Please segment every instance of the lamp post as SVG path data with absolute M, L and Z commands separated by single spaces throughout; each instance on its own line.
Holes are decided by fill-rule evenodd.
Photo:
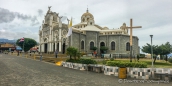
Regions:
M 153 35 L 150 35 L 151 39 L 151 52 L 152 64 L 152 68 L 153 66 L 153 52 L 152 45 L 152 41 Z

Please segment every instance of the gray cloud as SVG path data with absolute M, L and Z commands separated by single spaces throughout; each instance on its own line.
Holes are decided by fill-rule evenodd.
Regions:
M 38 12 L 37 10 L 39 16 L 42 16 L 43 14 L 43 10 L 39 9 L 38 8 Z
M 39 23 L 36 16 L 35 16 L 30 20 L 32 21 L 31 26 L 34 26 L 39 24 Z
M 13 21 L 15 17 L 14 13 L 9 11 L 10 10 L 2 9 L 4 8 L 0 8 L 0 23 L 7 23 Z
M 33 23 L 31 23 L 32 27 L 34 25 L 40 24 L 39 23 L 36 16 L 34 16 L 34 17 L 22 14 L 21 14 L 17 12 L 10 12 L 9 10 L 2 8 L 0 8 L 0 23 L 7 23 L 11 22 L 16 18 L 23 20 L 29 20 Z

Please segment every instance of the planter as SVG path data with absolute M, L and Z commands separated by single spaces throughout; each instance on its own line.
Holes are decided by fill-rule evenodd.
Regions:
M 73 69 L 84 70 L 88 69 L 87 68 L 87 65 L 85 64 L 77 63 L 73 63 Z
M 118 74 L 119 73 L 115 71 L 118 71 L 118 67 L 106 66 L 104 66 L 104 74 L 107 75 L 112 75 L 118 76 Z M 116 74 L 117 74 L 117 75 L 116 75 Z
M 122 79 L 126 79 L 127 77 L 127 68 L 125 67 L 120 67 L 119 70 L 118 74 L 118 78 Z
M 156 78 L 160 78 L 162 80 L 167 80 L 172 81 L 172 68 L 155 68 L 154 71 L 153 75 L 155 79 Z M 163 74 L 161 75 L 156 75 L 159 73 L 159 74 Z M 156 72 L 157 74 L 155 74 Z
M 153 71 L 152 68 L 127 68 L 127 73 L 128 75 L 127 76 L 132 78 L 139 79 L 151 79 L 151 76 L 153 78 L 152 74 L 155 74 L 151 71 Z

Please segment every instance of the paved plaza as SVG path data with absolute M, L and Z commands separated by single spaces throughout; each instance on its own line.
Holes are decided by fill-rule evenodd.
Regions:
M 141 80 L 125 79 L 127 80 L 118 79 L 118 77 L 113 76 L 109 76 L 105 75 L 102 73 L 96 73 L 87 71 L 83 71 L 67 68 L 59 66 L 56 66 L 55 64 L 47 62 L 36 60 L 29 58 L 22 57 L 4 54 L 0 54 L 0 86 L 139 86 L 137 85 L 142 86 L 171 86 L 172 84 L 172 82 L 168 83 L 169 82 L 164 83 L 162 82 L 158 84 L 157 80 L 156 82 L 155 82 L 147 80 Z

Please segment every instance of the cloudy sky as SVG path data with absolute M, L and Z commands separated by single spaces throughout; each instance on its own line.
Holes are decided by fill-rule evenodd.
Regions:
M 107 27 L 110 29 L 115 29 L 120 28 L 120 26 L 125 22 L 129 27 L 130 23 L 130 20 L 132 17 L 133 21 L 133 26 L 142 26 L 142 28 L 134 29 L 133 31 L 133 35 L 138 36 L 139 40 L 139 45 L 142 46 L 146 44 L 146 43 L 150 43 L 150 39 L 151 40 L 149 35 L 153 34 L 153 44 L 158 45 L 159 45 L 168 41 L 172 44 L 172 0 L 0 0 L 0 38 L 15 39 L 17 39 L 23 37 L 27 37 L 32 38 L 38 41 L 38 31 L 44 17 L 48 9 L 48 6 L 52 6 L 51 11 L 59 13 L 60 16 L 64 16 L 69 18 L 73 17 L 73 24 L 76 24 L 80 22 L 80 19 L 83 13 L 85 13 L 88 5 L 89 12 L 93 14 L 95 21 L 95 23 L 103 27 Z M 63 20 L 63 23 L 67 23 L 67 20 Z

